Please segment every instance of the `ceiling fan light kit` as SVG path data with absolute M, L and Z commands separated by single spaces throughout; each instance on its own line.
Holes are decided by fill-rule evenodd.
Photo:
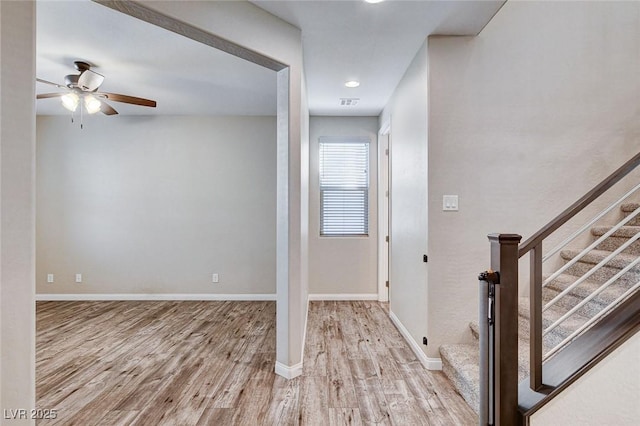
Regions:
M 84 100 L 84 105 L 88 114 L 94 114 L 101 110 L 101 102 L 93 96 L 91 95 L 85 95 Z
M 77 108 L 79 103 L 79 99 L 78 95 L 72 92 L 61 96 L 61 99 L 63 107 L 72 112 L 74 112 Z
M 66 93 L 53 93 L 37 94 L 36 99 L 42 99 L 56 97 L 60 97 L 62 102 L 63 107 L 72 112 L 76 111 L 80 104 L 81 116 L 84 109 L 89 114 L 94 114 L 100 111 L 106 115 L 115 115 L 119 113 L 104 100 L 106 100 L 148 107 L 156 107 L 156 102 L 152 100 L 125 95 L 97 91 L 104 81 L 104 76 L 91 70 L 91 65 L 83 61 L 74 61 L 74 67 L 81 73 L 76 75 L 72 74 L 65 76 L 65 85 L 58 84 L 42 79 L 36 78 L 36 81 L 58 87 L 67 91 Z

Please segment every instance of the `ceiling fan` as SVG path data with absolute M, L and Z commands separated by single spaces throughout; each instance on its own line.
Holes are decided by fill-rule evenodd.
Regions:
M 105 101 L 105 100 L 149 107 L 156 107 L 156 101 L 125 95 L 97 91 L 106 77 L 91 70 L 91 65 L 83 61 L 75 61 L 74 65 L 79 74 L 72 74 L 65 76 L 65 85 L 62 85 L 38 78 L 35 81 L 55 86 L 66 91 L 61 93 L 50 93 L 38 94 L 35 98 L 40 99 L 60 97 L 63 105 L 67 109 L 73 112 L 80 106 L 82 112 L 83 108 L 88 114 L 93 114 L 99 111 L 106 115 L 114 115 L 119 113 Z

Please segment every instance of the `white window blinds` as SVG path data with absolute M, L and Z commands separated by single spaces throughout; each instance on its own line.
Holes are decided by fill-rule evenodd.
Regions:
M 320 138 L 319 168 L 320 172 L 320 234 L 324 236 L 343 236 L 368 235 L 368 209 L 369 173 L 369 140 L 365 138 Z

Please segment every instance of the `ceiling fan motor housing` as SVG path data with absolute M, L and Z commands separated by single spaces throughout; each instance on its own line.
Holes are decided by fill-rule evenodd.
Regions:
M 73 88 L 78 86 L 78 82 L 80 75 L 66 75 L 64 79 L 66 87 Z

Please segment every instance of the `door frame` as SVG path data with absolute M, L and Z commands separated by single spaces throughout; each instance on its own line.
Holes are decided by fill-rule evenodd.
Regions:
M 378 196 L 378 301 L 383 302 L 388 302 L 390 298 L 390 286 L 386 286 L 390 279 L 391 239 L 391 229 L 390 225 L 391 221 L 391 124 L 388 120 L 381 127 L 378 133 L 378 180 L 377 184 Z

